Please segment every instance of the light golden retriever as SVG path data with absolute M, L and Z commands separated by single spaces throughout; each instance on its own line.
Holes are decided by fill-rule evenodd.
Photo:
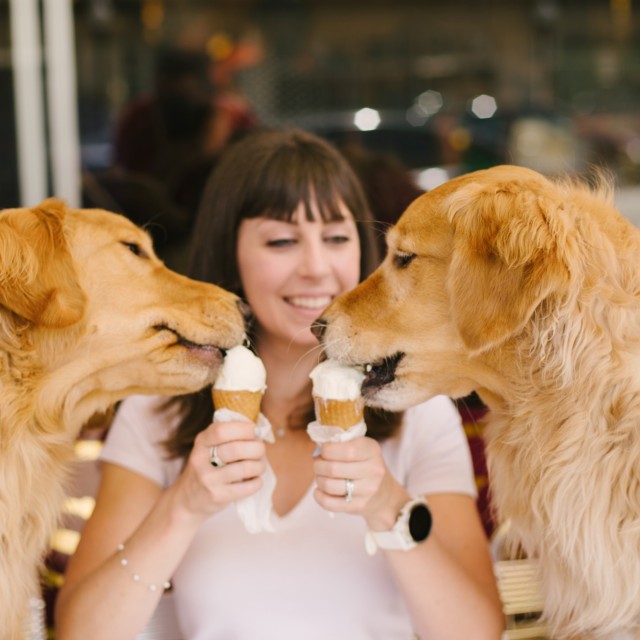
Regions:
M 92 415 L 131 393 L 181 394 L 197 390 L 212 381 L 222 360 L 222 350 L 241 343 L 245 335 L 244 318 L 236 297 L 212 285 L 192 281 L 167 269 L 154 254 L 149 236 L 124 217 L 101 210 L 69 210 L 59 201 L 49 200 L 32 209 L 12 209 L 0 211 L 0 637 L 4 640 L 23 638 L 28 598 L 37 593 L 37 568 L 54 527 L 63 495 L 64 480 L 72 455 L 72 443 L 81 427 Z
M 352 364 L 372 365 L 362 387 L 367 403 L 398 411 L 438 393 L 461 397 L 476 389 L 492 411 L 487 435 L 491 486 L 499 517 L 511 520 L 515 541 L 540 561 L 546 617 L 556 638 L 640 638 L 640 276 L 640 231 L 613 209 L 610 189 L 549 180 L 528 169 L 504 166 L 461 176 L 416 199 L 388 235 L 388 254 L 382 266 L 356 289 L 336 299 L 319 320 L 315 333 L 322 338 L 327 355 Z

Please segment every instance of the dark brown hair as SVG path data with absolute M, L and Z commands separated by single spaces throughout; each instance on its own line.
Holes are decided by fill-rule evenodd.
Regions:
M 206 186 L 194 228 L 188 275 L 197 280 L 212 282 L 244 298 L 237 261 L 237 240 L 240 223 L 245 219 L 261 217 L 290 221 L 301 202 L 308 219 L 312 219 L 311 205 L 315 202 L 323 221 L 343 220 L 340 203 L 344 203 L 355 219 L 361 247 L 360 279 L 369 275 L 379 263 L 379 252 L 374 233 L 373 220 L 360 184 L 345 158 L 328 142 L 312 134 L 298 130 L 276 130 L 251 133 L 225 151 Z M 209 387 L 197 393 L 172 399 L 169 404 L 178 403 L 181 418 L 177 429 L 166 444 L 171 457 L 186 457 L 192 448 L 195 435 L 210 423 L 214 411 Z M 390 437 L 400 425 L 402 415 L 368 410 L 365 418 L 370 436 L 380 440 Z M 310 392 L 309 403 L 289 417 L 289 428 L 304 428 L 314 417 Z

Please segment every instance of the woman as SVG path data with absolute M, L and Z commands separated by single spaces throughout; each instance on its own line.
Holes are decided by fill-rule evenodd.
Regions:
M 211 423 L 212 407 L 209 391 L 169 402 L 160 399 L 131 398 L 121 406 L 103 453 L 104 471 L 96 508 L 69 568 L 58 602 L 58 639 L 134 638 L 150 617 L 170 577 L 182 632 L 186 639 L 393 638 L 498 638 L 503 624 L 487 546 L 475 505 L 471 465 L 458 414 L 450 401 L 440 396 L 402 415 L 366 413 L 367 436 L 344 443 L 324 444 L 318 456 L 304 428 L 313 418 L 309 373 L 319 360 L 318 345 L 309 328 L 332 298 L 351 288 L 374 268 L 377 259 L 368 210 L 356 178 L 336 149 L 318 138 L 298 131 L 253 133 L 225 153 L 206 190 L 195 230 L 190 276 L 214 282 L 245 297 L 253 312 L 252 343 L 267 370 L 267 388 L 261 408 L 277 435 L 274 445 L 256 439 L 250 422 Z M 389 531 L 407 501 L 426 494 L 434 525 L 426 540 L 407 551 L 381 549 L 371 558 L 365 551 L 365 533 Z M 258 492 L 267 461 L 278 479 L 273 496 L 274 532 L 248 534 L 231 503 Z M 224 466 L 212 466 L 209 456 L 213 446 Z M 345 500 L 346 479 L 354 479 Z

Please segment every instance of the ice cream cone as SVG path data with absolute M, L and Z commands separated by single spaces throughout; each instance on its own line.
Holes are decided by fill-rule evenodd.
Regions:
M 364 402 L 362 398 L 358 398 L 354 400 L 342 400 L 326 399 L 318 396 L 314 396 L 314 401 L 316 417 L 319 423 L 326 426 L 335 426 L 346 430 L 363 420 Z
M 226 408 L 243 415 L 253 422 L 258 420 L 263 395 L 263 391 L 234 390 L 216 389 L 215 387 L 212 391 L 213 402 L 215 410 Z

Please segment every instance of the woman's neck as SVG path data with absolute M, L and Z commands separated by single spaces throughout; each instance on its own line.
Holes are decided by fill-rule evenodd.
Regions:
M 271 342 L 256 340 L 256 351 L 264 363 L 267 374 L 267 388 L 263 402 L 263 411 L 270 420 L 278 424 L 286 424 L 290 414 L 310 400 L 310 386 L 309 373 L 318 362 L 320 355 L 320 349 L 302 349 L 284 348 Z

